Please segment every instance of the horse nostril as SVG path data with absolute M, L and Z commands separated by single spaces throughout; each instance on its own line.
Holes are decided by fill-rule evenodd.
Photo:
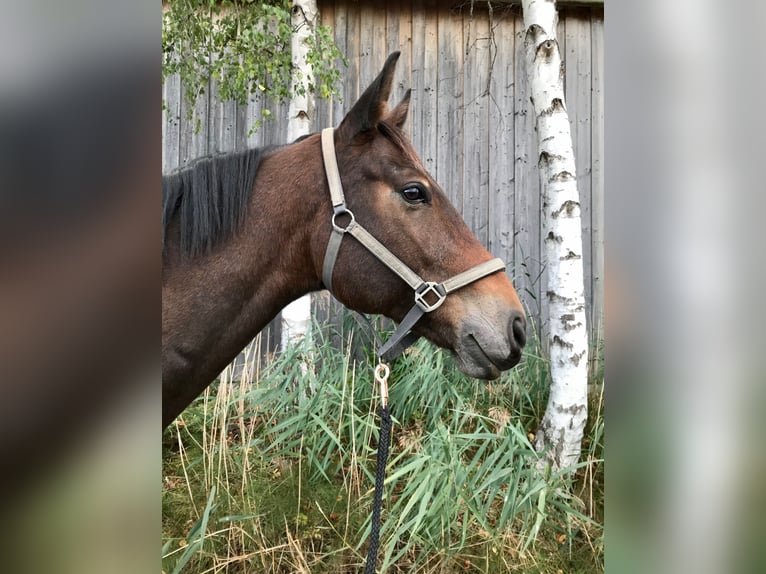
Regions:
M 523 313 L 519 312 L 514 312 L 511 317 L 511 326 L 510 333 L 512 342 L 514 342 L 521 348 L 525 347 L 526 339 L 526 319 Z

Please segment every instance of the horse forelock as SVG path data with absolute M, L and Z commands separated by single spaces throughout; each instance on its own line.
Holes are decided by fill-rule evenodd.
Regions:
M 422 171 L 426 171 L 420 159 L 403 131 L 395 126 L 383 120 L 378 123 L 378 131 L 383 135 L 399 150 L 406 160 L 410 161 L 417 168 Z
M 430 174 L 415 150 L 406 134 L 399 128 L 386 121 L 380 121 L 378 124 L 378 131 L 389 141 L 395 146 L 405 160 L 424 175 L 434 189 L 442 189 Z

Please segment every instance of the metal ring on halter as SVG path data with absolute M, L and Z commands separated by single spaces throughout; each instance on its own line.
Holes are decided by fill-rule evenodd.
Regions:
M 353 228 L 356 223 L 355 217 L 352 211 L 347 209 L 342 210 L 338 210 L 333 214 L 332 219 L 332 225 L 335 230 L 341 233 L 345 233 L 349 231 Z M 336 218 L 340 215 L 344 215 L 346 214 L 350 216 L 351 220 L 345 228 L 339 226 L 336 222 Z
M 435 310 L 443 304 L 447 294 L 443 287 L 439 284 L 434 282 L 424 282 L 415 292 L 415 302 L 423 311 L 427 313 Z M 425 296 L 433 294 L 437 297 L 437 301 L 432 304 L 425 299 Z

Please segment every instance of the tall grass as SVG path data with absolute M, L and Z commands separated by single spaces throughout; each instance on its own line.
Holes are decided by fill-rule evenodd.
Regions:
M 376 413 L 378 397 L 372 381 L 373 355 L 358 348 L 361 338 L 351 328 L 343 345 L 332 345 L 318 335 L 312 348 L 295 348 L 261 364 L 256 349 L 239 381 L 228 370 L 164 433 L 163 570 L 170 572 L 358 572 L 363 564 L 369 531 L 378 425 Z M 537 456 L 530 439 L 546 403 L 549 368 L 533 341 L 518 368 L 489 384 L 459 375 L 449 355 L 422 341 L 395 364 L 390 381 L 390 403 L 394 426 L 385 492 L 379 572 L 593 572 L 602 570 L 602 452 L 603 446 L 602 385 L 598 377 L 593 384 L 591 418 L 582 461 L 575 472 L 541 473 L 536 469 Z

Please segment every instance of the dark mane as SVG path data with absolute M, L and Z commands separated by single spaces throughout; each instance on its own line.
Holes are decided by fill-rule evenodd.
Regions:
M 270 149 L 259 148 L 201 158 L 177 171 L 162 177 L 162 251 L 164 257 L 170 224 L 177 219 L 181 255 L 192 257 L 209 252 L 239 229 L 245 217 L 248 203 L 260 163 Z

